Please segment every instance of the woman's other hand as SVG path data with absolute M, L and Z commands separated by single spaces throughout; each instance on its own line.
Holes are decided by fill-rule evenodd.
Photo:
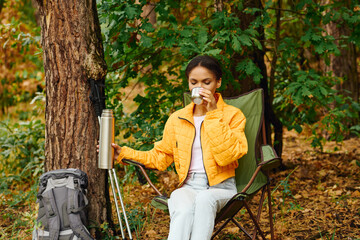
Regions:
M 114 149 L 114 161 L 116 161 L 119 156 L 121 151 L 121 147 L 118 145 L 114 143 L 111 144 L 111 145 Z
M 114 149 L 114 156 L 113 160 L 116 161 L 121 151 L 121 147 L 118 145 L 114 143 L 111 144 L 111 145 Z M 97 152 L 99 152 L 99 145 L 97 145 Z

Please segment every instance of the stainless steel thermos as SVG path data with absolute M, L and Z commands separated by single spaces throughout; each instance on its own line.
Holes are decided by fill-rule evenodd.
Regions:
M 113 169 L 113 162 L 114 150 L 110 144 L 115 142 L 114 141 L 115 136 L 114 131 L 115 127 L 114 126 L 115 120 L 113 116 L 113 112 L 112 109 L 103 109 L 100 121 L 100 129 L 99 150 L 99 155 L 98 168 L 103 169 Z
M 200 87 L 196 87 L 192 89 L 191 94 L 191 98 L 194 103 L 198 105 L 202 104 L 203 102 L 203 97 L 199 94 L 199 90 L 201 89 Z
M 120 191 L 119 185 L 114 167 L 113 157 L 114 155 L 114 150 L 111 144 L 114 143 L 115 137 L 114 131 L 115 127 L 114 125 L 115 121 L 112 109 L 103 109 L 101 116 L 99 119 L 100 127 L 99 150 L 99 155 L 98 168 L 103 169 L 107 169 L 109 176 L 115 204 L 116 210 L 121 232 L 122 239 L 126 239 L 122 223 L 120 210 L 119 207 L 117 197 L 119 197 L 120 202 L 126 225 L 127 230 L 129 235 L 129 239 L 132 240 L 131 229 L 127 217 L 125 208 Z

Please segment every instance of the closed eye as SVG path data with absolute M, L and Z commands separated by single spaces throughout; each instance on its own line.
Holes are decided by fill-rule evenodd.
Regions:
M 213 80 L 209 78 L 205 78 L 207 79 L 200 80 L 200 82 L 201 82 L 206 85 L 210 85 L 212 81 Z M 195 79 L 191 79 L 190 82 L 192 85 L 196 85 L 199 81 L 196 80 Z

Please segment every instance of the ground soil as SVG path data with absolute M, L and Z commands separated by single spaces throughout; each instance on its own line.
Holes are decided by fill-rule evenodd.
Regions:
M 360 165 L 359 137 L 346 140 L 341 144 L 330 142 L 325 145 L 323 152 L 312 148 L 306 136 L 286 131 L 282 159 L 285 168 L 272 173 L 272 198 L 275 234 L 275 239 L 360 239 Z M 136 183 L 124 186 L 125 201 L 132 210 L 141 209 L 145 218 L 137 232 L 139 239 L 166 239 L 169 223 L 169 215 L 163 211 L 155 209 L 150 205 L 151 197 L 156 195 L 148 184 L 142 185 Z M 163 191 L 169 193 L 176 188 L 177 178 L 175 174 L 171 172 L 158 173 L 160 182 L 156 185 Z M 247 239 L 232 222 L 216 239 Z M 240 211 L 235 218 L 245 227 L 253 230 L 253 225 L 246 211 Z M 262 225 L 266 236 L 270 238 L 268 215 L 268 208 L 266 204 L 262 212 Z M 251 206 L 254 212 L 261 194 L 251 201 Z
M 330 142 L 325 145 L 323 152 L 311 148 L 310 143 L 305 135 L 300 135 L 294 132 L 285 131 L 284 144 L 282 159 L 285 169 L 277 170 L 271 174 L 272 179 L 271 183 L 275 239 L 306 239 L 310 240 L 321 239 L 344 239 L 351 240 L 360 239 L 360 145 L 359 138 L 353 138 L 346 140 L 341 144 Z M 165 212 L 156 209 L 150 205 L 152 197 L 156 195 L 154 191 L 148 184 L 142 185 L 137 182 L 122 184 L 123 197 L 130 220 L 130 225 L 134 228 L 133 235 L 134 239 L 146 239 L 151 240 L 166 239 L 169 225 L 169 215 Z M 0 219 L 0 239 L 31 239 L 31 229 L 37 214 L 36 203 L 32 202 L 20 208 L 10 209 L 4 205 L 0 205 L 0 212 L 4 215 Z M 171 193 L 178 183 L 177 176 L 172 172 L 156 172 L 159 180 L 156 186 L 163 192 Z M 224 230 L 216 239 L 247 239 L 232 222 Z M 235 217 L 246 229 L 254 229 L 247 212 L 241 210 Z M 267 205 L 263 207 L 261 222 L 266 237 L 270 239 Z M 250 205 L 254 212 L 260 197 L 260 193 L 252 200 Z M 10 219 L 16 219 L 17 214 L 22 223 L 16 225 L 19 230 L 11 228 L 13 224 Z M 119 231 L 114 233 L 103 224 L 103 231 L 116 236 L 121 236 Z M 120 167 L 118 171 L 121 181 L 126 173 L 124 167 Z M 106 239 L 120 239 L 120 237 L 111 237 Z M 117 215 L 113 207 L 113 216 Z M 113 217 L 116 225 L 118 221 Z M 10 232 L 17 232 L 16 236 Z

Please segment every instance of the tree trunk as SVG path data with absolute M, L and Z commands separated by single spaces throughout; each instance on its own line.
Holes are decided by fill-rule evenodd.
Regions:
M 99 81 L 103 80 L 106 74 L 106 65 L 104 58 L 100 29 L 96 6 L 96 0 L 62 1 L 50 0 L 46 1 L 37 0 L 35 4 L 39 11 L 42 33 L 42 43 L 46 84 L 46 109 L 45 116 L 46 124 L 45 171 L 64 168 L 79 168 L 88 174 L 89 180 L 88 196 L 90 204 L 89 209 L 89 223 L 97 226 L 110 219 L 110 212 L 107 208 L 108 191 L 106 171 L 98 169 L 96 148 L 99 131 L 97 116 L 89 99 L 90 87 L 88 79 L 92 78 Z
M 240 73 L 236 70 L 236 66 L 242 61 L 248 57 L 254 60 L 254 55 L 257 50 L 244 49 L 243 52 L 247 54 L 235 53 L 231 58 L 231 63 L 230 68 L 233 76 L 235 80 L 239 83 L 240 87 L 241 88 L 237 89 L 230 85 L 228 85 L 226 90 L 222 94 L 227 97 L 234 96 L 251 91 L 252 90 L 260 86 L 256 84 L 251 77 L 247 77 L 240 80 Z M 242 10 L 240 10 L 234 6 L 232 10 L 236 16 L 240 19 L 241 29 L 244 30 L 248 29 L 251 23 L 257 16 L 249 14 L 244 14 Z M 245 0 L 243 3 L 243 9 L 248 8 L 246 7 L 253 8 L 258 8 L 261 3 L 260 1 Z M 218 1 L 217 6 L 219 9 L 222 5 L 222 1 Z
M 281 156 L 282 152 L 283 138 L 283 126 L 281 122 L 277 117 L 274 112 L 272 106 L 272 96 L 269 95 L 268 80 L 266 66 L 264 60 L 265 52 L 258 49 L 251 51 L 248 48 L 245 52 L 247 53 L 247 57 L 250 57 L 256 64 L 260 69 L 263 77 L 259 85 L 255 84 L 252 78 L 248 77 L 244 79 L 239 80 L 239 74 L 235 68 L 237 64 L 246 57 L 238 53 L 234 54 L 231 60 L 232 65 L 231 66 L 232 72 L 234 79 L 238 80 L 240 85 L 240 89 L 235 89 L 231 86 L 224 91 L 224 96 L 233 96 L 238 95 L 241 93 L 245 93 L 255 88 L 262 87 L 264 90 L 265 118 L 266 137 L 268 145 L 272 143 L 271 136 L 271 125 L 275 126 L 274 127 L 274 147 L 278 155 Z M 257 15 L 245 14 L 237 9 L 234 9 L 235 14 L 240 18 L 241 26 L 240 26 L 242 30 L 248 29 L 252 21 L 254 21 Z M 243 5 L 244 9 L 248 7 L 253 8 L 263 8 L 262 3 L 260 0 L 257 1 L 247 0 L 243 1 Z M 261 28 L 256 30 L 260 33 L 260 41 L 264 42 L 265 39 L 264 34 L 264 30 L 265 29 Z
M 353 43 L 347 42 L 343 42 L 340 40 L 336 40 L 336 43 L 341 52 L 340 55 L 336 56 L 332 54 L 330 57 L 329 65 L 323 64 L 323 68 L 324 72 L 332 72 L 333 76 L 341 78 L 342 81 L 333 87 L 340 92 L 340 94 L 351 97 L 355 102 L 359 102 L 360 96 L 360 80 L 358 68 L 357 57 L 358 57 L 356 47 Z M 344 36 L 349 36 L 352 30 L 345 25 L 338 22 L 331 22 L 324 26 L 324 28 L 328 34 L 332 36 L 336 39 L 340 39 Z M 344 1 L 344 5 L 348 8 L 350 8 L 350 1 L 346 0 L 348 1 Z M 324 0 L 322 4 L 329 4 L 330 0 Z M 355 125 L 358 123 L 354 122 L 352 123 Z
M 359 74 L 357 68 L 357 57 L 356 48 L 353 43 L 347 43 L 345 47 L 339 46 L 341 44 L 337 43 L 339 48 L 341 52 L 340 56 L 330 55 L 330 63 L 328 66 L 324 65 L 324 71 L 326 72 L 331 71 L 334 76 L 342 78 L 344 80 L 340 84 L 336 85 L 336 89 L 340 91 L 342 95 L 343 94 L 351 97 L 354 101 L 359 102 L 360 91 L 359 84 Z M 336 23 L 332 22 L 324 26 L 327 32 L 327 33 L 337 39 L 341 38 L 342 35 L 349 36 L 351 31 L 346 26 L 338 27 Z
M 281 11 L 277 9 L 276 14 L 276 34 L 274 45 L 273 54 L 273 58 L 271 62 L 270 83 L 268 84 L 267 76 L 266 66 L 264 61 L 265 51 L 259 51 L 258 62 L 262 62 L 260 63 L 262 74 L 264 77 L 261 81 L 261 85 L 264 90 L 265 94 L 265 116 L 266 120 L 265 124 L 267 131 L 267 139 L 268 143 L 271 143 L 271 125 L 275 126 L 274 127 L 274 148 L 279 156 L 281 157 L 282 153 L 283 141 L 283 125 L 274 112 L 272 106 L 274 95 L 275 73 L 278 52 L 278 48 L 280 36 L 280 31 Z M 264 33 L 264 29 L 260 30 L 261 41 L 265 41 Z M 282 5 L 282 0 L 278 0 L 278 9 L 281 9 Z M 267 88 L 269 84 L 269 89 Z
M 5 3 L 5 0 L 0 0 L 0 14 L 2 10 Z

